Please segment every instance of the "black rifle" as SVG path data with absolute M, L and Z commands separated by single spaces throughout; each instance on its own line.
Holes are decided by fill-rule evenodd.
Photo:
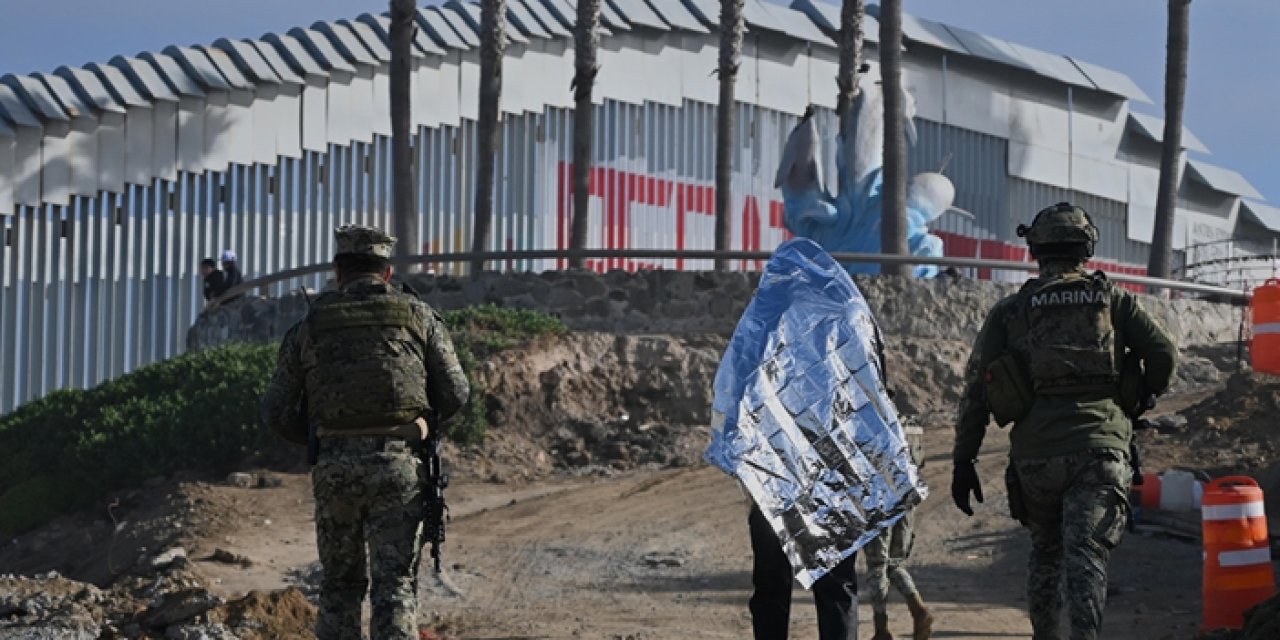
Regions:
M 448 509 L 443 492 L 449 485 L 449 475 L 443 472 L 440 455 L 443 428 L 437 412 L 431 411 L 428 415 L 429 431 L 427 439 L 420 445 L 419 455 L 423 465 L 424 495 L 424 543 L 431 543 L 431 555 L 437 575 L 441 570 L 441 548 L 445 540 L 445 533 Z
M 1155 395 L 1147 395 L 1139 404 L 1128 411 L 1130 420 L 1133 426 L 1133 434 L 1131 438 L 1129 450 L 1131 466 L 1133 473 L 1133 479 L 1132 484 L 1139 485 L 1144 484 L 1141 457 L 1136 438 L 1137 431 L 1144 430 L 1151 428 L 1151 424 L 1141 417 L 1145 412 L 1155 407 L 1156 399 Z

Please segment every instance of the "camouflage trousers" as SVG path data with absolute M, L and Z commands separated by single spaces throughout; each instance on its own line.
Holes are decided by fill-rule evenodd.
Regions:
M 323 439 L 317 463 L 312 469 L 317 543 L 323 574 L 316 636 L 321 640 L 361 638 L 361 606 L 372 581 L 370 635 L 374 640 L 391 639 L 417 640 L 417 575 L 422 514 L 418 461 L 403 442 L 379 437 L 340 437 Z
M 1099 637 L 1106 597 L 1109 554 L 1121 539 L 1126 523 L 1129 507 L 1127 494 L 1132 472 L 1125 452 L 1113 449 L 1094 449 L 1073 454 L 1039 459 L 1017 459 L 1013 461 L 1021 484 L 1032 544 L 1027 587 L 1030 614 L 1035 640 L 1057 640 L 1061 637 L 1064 577 L 1071 640 L 1092 640 Z
M 903 565 L 910 555 L 914 542 L 914 510 L 911 510 L 880 536 L 867 543 L 863 549 L 867 566 L 867 579 L 872 608 L 875 613 L 886 613 L 890 584 L 906 599 L 910 600 L 914 597 L 918 597 L 918 592 L 912 578 Z

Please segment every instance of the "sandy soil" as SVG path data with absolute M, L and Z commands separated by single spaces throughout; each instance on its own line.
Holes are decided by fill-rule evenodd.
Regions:
M 559 479 L 520 486 L 464 482 L 449 490 L 454 515 L 445 549 L 446 579 L 442 582 L 423 566 L 421 621 L 442 633 L 463 638 L 738 638 L 749 636 L 750 552 L 746 524 L 747 505 L 735 482 L 715 469 L 701 466 L 683 469 L 642 470 L 605 478 Z M 971 519 L 955 510 L 948 497 L 950 432 L 936 429 L 928 436 L 925 474 L 933 494 L 920 509 L 920 530 L 911 570 L 937 617 L 935 638 L 1029 638 L 1023 584 L 1028 543 L 1025 533 L 1004 515 L 1002 434 L 994 433 L 980 466 L 988 500 Z M 236 496 L 242 517 L 215 538 L 196 542 L 192 555 L 202 559 L 216 546 L 249 557 L 254 563 L 247 568 L 197 559 L 193 570 L 207 576 L 220 596 L 236 597 L 251 589 L 270 589 L 314 581 L 314 545 L 308 484 L 304 475 L 286 476 L 283 487 L 264 489 L 218 488 Z M 1198 618 L 1200 548 L 1170 539 L 1129 535 L 1115 555 L 1106 629 L 1109 638 L 1191 638 Z M 808 593 L 796 588 L 792 626 L 795 637 L 815 637 L 816 627 Z M 904 606 L 896 602 L 891 611 L 892 631 L 905 638 L 911 623 Z M 862 606 L 863 636 L 869 636 L 870 609 Z

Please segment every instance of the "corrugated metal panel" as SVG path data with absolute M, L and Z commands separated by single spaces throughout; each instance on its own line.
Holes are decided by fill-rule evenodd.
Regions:
M 1068 56 L 1071 61 L 1102 91 L 1141 102 L 1151 104 L 1152 100 L 1125 74 L 1108 69 Z
M 1010 42 L 1004 42 L 1014 54 L 1040 75 L 1058 80 L 1067 84 L 1093 89 L 1098 87 L 1068 59 L 1064 56 L 1053 54 L 1026 46 Z
M 546 31 L 553 36 L 558 37 L 570 37 L 573 33 L 561 23 L 540 0 L 510 0 L 508 2 L 522 4 L 542 27 Z
M 902 17 L 903 38 L 909 42 L 915 42 L 962 54 L 973 55 L 945 25 L 904 13 Z
M 309 54 L 306 48 L 298 39 L 290 35 L 270 33 L 265 35 L 258 45 L 259 50 L 263 52 L 265 57 L 275 66 L 275 62 L 267 52 L 269 48 L 285 61 L 290 69 L 308 79 L 324 79 L 328 77 L 328 70 Z
M 381 32 L 368 24 L 357 19 L 356 21 L 338 20 L 337 23 L 349 29 L 372 54 L 378 63 L 389 63 L 391 59 L 391 53 L 389 49 L 389 33 L 387 39 L 383 38 Z M 411 54 L 419 58 L 422 53 L 411 47 Z
M 38 79 L 58 102 L 64 112 L 68 114 L 73 120 L 83 118 L 90 119 L 94 117 L 93 108 L 75 92 L 65 79 L 56 75 L 40 74 L 32 74 L 32 77 Z
M 282 79 L 257 49 L 247 41 L 232 41 L 224 38 L 216 41 L 213 46 L 227 54 L 235 64 L 240 72 L 245 75 L 247 80 L 254 83 L 276 85 L 281 84 Z M 301 84 L 300 80 L 291 84 Z
M 323 34 L 311 29 L 293 28 L 288 32 L 321 67 L 327 71 L 337 71 L 354 74 L 356 69 L 337 51 Z
M 89 70 L 63 66 L 54 71 L 54 75 L 60 77 L 69 84 L 81 100 L 94 106 L 101 111 L 121 114 L 125 114 L 125 106 L 116 100 L 97 76 Z
M 1259 202 L 1248 200 L 1243 200 L 1241 204 L 1241 211 L 1245 216 L 1273 232 L 1280 233 L 1280 208 Z
M 743 16 L 747 25 L 780 33 L 786 33 L 786 26 L 774 16 L 773 12 L 769 9 L 759 0 L 744 0 Z
M 437 11 L 427 8 L 423 8 L 418 11 L 417 23 L 419 27 L 427 32 L 438 43 L 449 49 L 467 49 L 471 47 Z M 389 41 L 388 27 L 377 27 L 382 38 Z M 365 13 L 360 19 L 361 21 L 368 19 L 371 26 L 375 23 L 371 21 L 377 17 Z
M 688 10 L 680 0 L 646 0 L 649 6 L 673 28 L 691 31 L 698 33 L 707 33 L 707 29 L 697 18 L 693 13 Z
M 118 56 L 110 60 L 110 65 L 118 69 L 128 78 L 134 89 L 141 93 L 147 100 L 156 101 L 177 102 L 179 98 L 177 94 L 164 79 L 157 68 L 147 61 L 139 58 L 129 58 Z
M 624 19 L 635 26 L 643 26 L 661 30 L 669 30 L 669 25 L 642 0 L 606 0 L 606 4 L 608 4 Z
M 35 115 L 24 103 L 17 93 L 8 85 L 0 84 L 0 113 L 16 125 L 23 127 L 40 128 L 41 124 Z
M 1148 139 L 1157 142 L 1162 142 L 1164 127 L 1164 120 L 1156 116 L 1131 111 L 1129 114 L 1128 123 L 1133 130 Z M 1207 154 L 1212 152 L 1184 125 L 1181 141 L 1183 148 Z
M 384 62 L 389 62 L 390 58 L 390 18 L 386 15 L 378 15 L 366 13 L 357 17 L 356 21 L 350 22 L 344 20 L 338 21 L 352 29 L 371 51 L 378 60 Z M 431 40 L 431 33 L 421 33 L 425 31 L 419 19 L 415 37 L 415 44 L 410 47 L 410 56 L 416 58 L 423 58 L 425 54 L 421 47 L 416 44 L 417 40 Z M 436 46 L 437 42 L 432 42 L 432 47 Z
M 1188 160 L 1186 165 L 1188 177 L 1218 191 L 1254 199 L 1264 198 L 1249 181 L 1237 172 L 1198 160 Z
M 359 65 L 378 66 L 380 62 L 369 49 L 365 47 L 348 27 L 339 23 L 318 21 L 312 24 L 311 29 L 327 36 L 330 44 L 349 62 Z
M 450 27 L 469 47 L 474 48 L 480 46 L 479 34 L 470 25 L 459 10 L 451 6 L 446 5 L 437 7 L 430 7 L 425 10 L 434 13 L 447 23 Z
M 551 34 L 545 30 L 524 5 L 517 1 L 512 1 L 507 3 L 508 17 L 509 23 L 513 24 L 518 28 L 526 35 L 531 38 L 550 38 Z
M 178 62 L 166 55 L 147 52 L 140 54 L 140 57 L 150 63 L 172 92 L 180 96 L 198 98 L 204 98 L 206 94 L 196 80 L 187 74 Z
M 191 47 L 180 47 L 170 46 L 165 49 L 164 53 L 176 60 L 185 72 L 198 82 L 205 91 L 228 91 L 232 89 L 232 85 L 227 81 L 208 58 L 201 52 Z
M 1002 64 L 1028 70 L 1033 70 L 1031 66 L 1021 59 L 1009 44 L 1004 40 L 964 29 L 950 25 L 945 25 L 946 29 L 951 32 L 971 55 Z
M 10 74 L 0 78 L 0 82 L 9 86 L 26 107 L 47 121 L 67 122 L 73 117 L 65 113 L 54 97 L 50 94 L 45 86 L 36 78 Z
M 713 27 L 718 27 L 719 23 L 719 3 L 715 0 L 682 0 L 684 4 L 694 15 L 708 26 Z
M 234 90 L 250 92 L 256 88 L 254 83 L 244 75 L 228 53 L 219 48 L 208 46 L 198 46 L 193 48 L 205 56 Z
M 836 42 L 831 38 L 824 34 L 806 14 L 792 9 L 777 5 L 769 5 L 768 10 L 786 34 L 801 40 L 827 46 L 835 46 Z
M 481 12 L 478 4 L 456 0 L 450 0 L 445 6 L 456 11 L 473 31 L 478 34 L 480 33 Z M 517 29 L 512 27 L 508 16 L 503 17 L 507 24 L 505 30 L 508 40 L 513 43 L 522 44 L 528 44 L 528 39 Z
M 281 79 L 285 83 L 301 87 L 307 82 L 303 75 L 318 79 L 323 78 L 327 75 L 304 54 L 303 58 L 308 59 L 309 65 L 305 65 L 294 59 L 291 54 L 287 59 L 284 52 L 288 50 L 288 46 L 299 46 L 299 53 L 303 53 L 299 45 L 288 36 L 282 36 L 270 41 L 266 40 L 258 41 L 243 41 L 258 52 L 271 68 Z
M 87 64 L 85 68 L 95 74 L 104 87 L 118 103 L 121 103 L 127 107 L 150 108 L 151 103 L 141 95 L 121 70 L 108 64 L 102 65 L 95 63 Z

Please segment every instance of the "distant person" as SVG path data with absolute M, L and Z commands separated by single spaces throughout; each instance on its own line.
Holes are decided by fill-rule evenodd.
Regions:
M 922 597 L 909 573 L 903 565 L 911 554 L 915 536 L 915 513 L 913 507 L 889 529 L 865 545 L 863 550 L 867 565 L 869 594 L 873 612 L 874 632 L 872 640 L 894 640 L 888 629 L 887 605 L 890 585 L 894 587 L 906 601 L 913 620 L 912 640 L 928 640 L 932 635 L 933 618 L 925 605 Z M 923 469 L 923 429 L 911 417 L 903 416 L 902 421 L 910 455 L 918 468 Z
M 203 297 L 206 302 L 210 301 L 225 291 L 224 282 L 224 273 L 218 269 L 217 262 L 211 258 L 204 258 L 200 264 L 200 270 L 203 282 Z
M 1012 422 L 1010 464 L 1005 474 L 1011 515 L 1029 529 L 1032 545 L 1027 584 L 1030 618 L 1035 640 L 1060 639 L 1065 588 L 1071 640 L 1098 639 L 1106 601 L 1108 556 L 1121 540 L 1130 508 L 1128 497 L 1132 474 L 1129 450 L 1132 434 L 1129 411 L 1149 395 L 1159 395 L 1170 385 L 1178 351 L 1165 330 L 1143 308 L 1135 296 L 1109 282 L 1102 272 L 1089 273 L 1084 266 L 1099 239 L 1098 230 L 1084 209 L 1064 202 L 1041 210 L 1030 225 L 1017 227 L 1039 265 L 1039 276 L 996 304 L 982 326 L 967 364 L 953 451 L 952 497 L 958 509 L 971 516 L 970 495 L 982 502 L 983 492 L 974 466 L 991 417 L 1002 427 Z M 1130 369 L 1128 362 L 1136 360 L 1141 366 Z M 1132 395 L 1123 391 L 1142 386 Z
M 263 423 L 289 441 L 306 445 L 313 428 L 316 441 L 312 476 L 317 546 L 323 571 L 316 636 L 320 640 L 361 638 L 418 640 L 417 617 L 417 572 L 421 550 L 420 533 L 424 515 L 422 465 L 415 452 L 432 427 L 422 419 L 433 409 L 443 423 L 467 402 L 469 385 L 442 320 L 425 302 L 389 283 L 393 271 L 388 261 L 396 239 L 375 228 L 350 225 L 335 229 L 336 251 L 333 262 L 339 287 L 315 298 L 305 318 L 288 330 L 280 346 L 276 369 L 260 405 Z M 370 634 L 362 634 L 362 604 L 368 592 L 371 605 Z
M 217 295 L 224 293 L 234 287 L 243 283 L 243 277 L 237 262 L 237 255 L 231 250 L 224 250 L 221 255 L 221 262 L 223 277 L 223 284 L 222 288 Z M 227 302 L 242 298 L 244 294 L 239 294 L 228 299 Z

